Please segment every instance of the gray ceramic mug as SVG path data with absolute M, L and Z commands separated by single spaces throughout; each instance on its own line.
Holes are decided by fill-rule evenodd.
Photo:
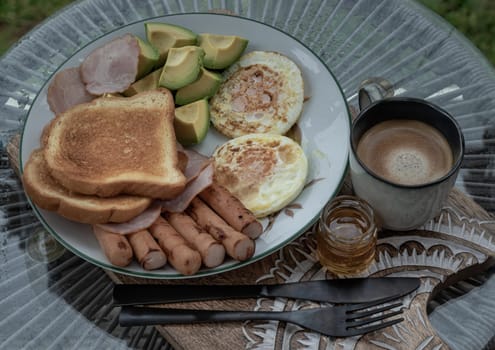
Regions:
M 360 93 L 360 103 L 361 111 L 353 123 L 351 131 L 350 174 L 355 194 L 366 201 L 372 206 L 379 221 L 383 228 L 398 231 L 404 231 L 417 228 L 439 214 L 454 184 L 461 165 L 464 154 L 464 139 L 459 125 L 451 115 L 437 106 L 424 100 L 412 98 L 393 97 L 372 101 L 380 97 L 380 92 L 376 90 L 369 91 L 362 89 Z M 432 126 L 444 135 L 452 151 L 453 165 L 445 175 L 432 181 L 414 185 L 403 185 L 390 181 L 374 172 L 357 156 L 358 143 L 365 132 L 378 123 L 392 119 L 400 119 L 417 120 Z

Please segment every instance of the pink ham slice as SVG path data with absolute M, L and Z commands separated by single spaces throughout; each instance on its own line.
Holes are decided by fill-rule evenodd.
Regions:
M 195 179 L 203 169 L 207 167 L 212 161 L 212 159 L 194 150 L 189 149 L 185 149 L 180 143 L 177 143 L 177 149 L 179 161 L 179 167 L 184 174 L 188 182 L 189 182 Z
M 173 199 L 164 201 L 159 201 L 163 211 L 174 212 L 183 212 L 189 205 L 194 198 L 201 192 L 206 188 L 210 186 L 213 182 L 214 167 L 212 163 L 210 163 L 192 180 L 188 183 L 184 191 L 180 195 Z
M 181 150 L 186 154 L 187 158 L 187 163 L 186 167 L 184 171 L 184 175 L 186 176 L 188 182 L 193 180 L 199 175 L 201 171 L 209 165 L 213 160 L 193 150 L 187 149 Z
M 155 202 L 147 209 L 139 215 L 134 218 L 128 222 L 120 223 L 97 224 L 97 226 L 105 231 L 124 235 L 134 233 L 139 231 L 144 230 L 151 226 L 161 214 L 161 206 Z
M 117 93 L 125 91 L 135 80 L 138 70 L 138 64 L 140 52 L 140 48 L 136 38 L 130 34 L 126 34 L 107 43 L 91 52 L 81 64 L 81 76 L 83 81 L 86 85 L 86 90 L 90 93 L 96 95 L 101 95 L 107 93 Z
M 84 103 L 92 100 L 96 97 L 92 95 L 86 90 L 85 85 L 81 79 L 79 67 L 73 67 L 61 71 L 56 74 L 50 84 L 47 91 L 47 101 L 51 110 L 57 115 L 65 111 L 78 104 Z

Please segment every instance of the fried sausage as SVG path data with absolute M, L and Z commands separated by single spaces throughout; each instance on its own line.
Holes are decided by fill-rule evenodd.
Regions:
M 254 240 L 236 230 L 229 225 L 209 207 L 200 199 L 196 197 L 193 200 L 187 210 L 187 212 L 197 223 L 217 240 L 221 242 L 224 246 L 228 255 L 237 260 L 242 261 L 246 260 L 253 256 L 255 248 Z
M 200 253 L 203 263 L 207 267 L 215 267 L 219 265 L 224 261 L 225 253 L 225 249 L 223 245 L 217 241 L 208 233 L 199 226 L 191 217 L 184 213 L 166 213 L 165 216 L 169 223 L 174 227 L 177 232 L 183 236 L 186 241 Z
M 158 244 L 152 236 L 148 230 L 142 230 L 128 235 L 128 240 L 139 263 L 145 270 L 153 270 L 162 267 L 166 264 L 167 260 L 166 256 Z
M 226 188 L 220 185 L 214 183 L 204 190 L 198 196 L 205 202 L 225 221 L 236 230 L 247 235 L 252 239 L 255 239 L 260 236 L 263 231 L 263 227 L 252 212 L 244 206 L 240 200 L 229 192 Z
M 125 267 L 131 263 L 133 256 L 133 251 L 131 246 L 126 237 L 122 235 L 115 233 L 108 232 L 102 229 L 95 225 L 92 225 L 94 234 L 98 241 L 101 248 L 111 264 L 121 267 Z
M 185 240 L 161 215 L 152 225 L 149 230 L 153 236 L 158 242 L 160 246 L 166 254 L 170 263 L 176 270 L 185 275 L 191 275 L 197 272 L 201 266 L 201 258 L 200 253 L 190 247 Z

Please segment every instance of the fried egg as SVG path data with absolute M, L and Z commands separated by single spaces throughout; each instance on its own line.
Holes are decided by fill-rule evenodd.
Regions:
M 212 98 L 210 104 L 211 120 L 216 129 L 225 135 L 232 138 L 252 133 L 258 133 L 285 134 L 297 121 L 302 111 L 304 96 L 304 86 L 301 71 L 293 61 L 280 53 L 261 51 L 254 51 L 244 55 L 224 72 L 224 81 L 217 92 Z
M 250 134 L 231 139 L 217 148 L 213 155 L 215 171 L 215 181 L 225 187 L 259 218 L 264 217 L 280 210 L 293 201 L 301 192 L 305 184 L 308 171 L 308 161 L 301 146 L 288 137 L 274 134 Z

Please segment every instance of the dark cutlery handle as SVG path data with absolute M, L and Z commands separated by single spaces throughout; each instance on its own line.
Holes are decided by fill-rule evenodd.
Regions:
M 197 310 L 158 308 L 123 306 L 119 316 L 119 324 L 122 326 L 162 325 L 169 324 L 183 324 L 213 322 L 225 322 L 255 320 L 275 320 L 286 321 L 287 312 L 281 312 L 228 311 L 208 310 Z
M 266 296 L 266 287 L 259 285 L 198 285 L 145 285 L 115 285 L 113 292 L 113 301 L 115 305 L 141 305 L 193 301 L 212 300 Z
M 359 303 L 379 300 L 388 296 L 402 296 L 418 288 L 421 282 L 419 278 L 354 278 L 335 280 L 319 280 L 280 284 L 250 285 L 162 285 L 158 284 L 150 285 L 115 285 L 113 295 L 114 305 L 141 305 L 208 300 L 217 300 L 237 298 L 278 297 L 337 303 Z

